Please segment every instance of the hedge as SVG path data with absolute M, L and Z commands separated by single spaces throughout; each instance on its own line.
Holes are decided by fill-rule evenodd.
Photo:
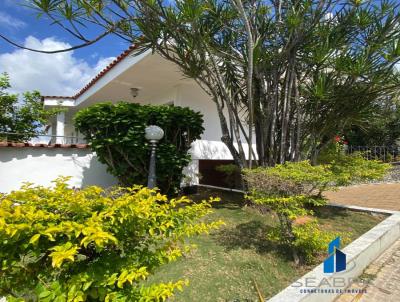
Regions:
M 108 172 L 117 177 L 121 185 L 130 186 L 134 184 L 145 185 L 147 181 L 150 151 L 150 146 L 144 137 L 147 125 L 157 125 L 164 130 L 165 136 L 157 145 L 157 185 L 163 193 L 171 195 L 178 192 L 183 174 L 182 170 L 190 162 L 191 158 L 188 152 L 193 141 L 199 139 L 204 130 L 202 126 L 203 119 L 201 114 L 185 107 L 160 105 L 158 106 L 121 102 L 116 104 L 108 103 L 101 103 L 79 111 L 75 117 L 75 126 L 83 135 L 97 155 L 100 161 L 108 166 Z

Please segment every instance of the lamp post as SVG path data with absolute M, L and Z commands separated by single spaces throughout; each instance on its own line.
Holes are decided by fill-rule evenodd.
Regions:
M 148 178 L 148 182 L 147 187 L 151 189 L 153 189 L 156 185 L 156 146 L 158 142 L 158 141 L 162 139 L 164 135 L 164 131 L 159 127 L 155 125 L 151 125 L 145 128 L 145 138 L 150 142 L 151 148 L 150 162 L 149 167 Z

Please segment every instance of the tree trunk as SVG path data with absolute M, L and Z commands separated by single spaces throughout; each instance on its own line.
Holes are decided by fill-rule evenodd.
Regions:
M 247 54 L 248 58 L 247 71 L 247 94 L 249 113 L 249 122 L 248 127 L 249 131 L 248 138 L 248 148 L 249 168 L 252 168 L 252 158 L 253 150 L 252 146 L 253 140 L 253 133 L 254 115 L 253 92 L 253 86 L 254 52 L 254 47 L 253 32 L 250 21 L 247 15 L 241 0 L 234 0 L 244 23 L 247 35 Z
M 216 105 L 220 121 L 220 123 L 222 134 L 221 140 L 227 147 L 231 153 L 232 156 L 236 165 L 241 169 L 242 169 L 246 167 L 246 163 L 240 156 L 233 143 L 233 141 L 230 135 L 228 125 L 222 108 L 218 101 L 214 97 L 214 101 Z

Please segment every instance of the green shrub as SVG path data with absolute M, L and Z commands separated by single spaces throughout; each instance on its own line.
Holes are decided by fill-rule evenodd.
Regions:
M 244 170 L 244 176 L 249 188 L 249 194 L 245 197 L 257 204 L 261 204 L 266 206 L 276 213 L 279 220 L 279 226 L 267 237 L 291 248 L 293 257 L 296 262 L 303 260 L 308 262 L 312 261 L 315 254 L 324 251 L 328 242 L 339 235 L 335 233 L 324 232 L 318 228 L 318 221 L 312 217 L 313 213 L 310 206 L 320 206 L 326 203 L 322 195 L 323 191 L 352 183 L 380 178 L 384 176 L 390 166 L 376 161 L 369 161 L 358 155 L 348 156 L 338 155 L 330 164 L 312 166 L 309 161 L 297 162 L 289 162 L 269 168 L 258 168 L 251 170 Z
M 354 183 L 359 183 L 382 179 L 384 177 L 391 167 L 391 165 L 377 160 L 368 160 L 364 158 L 361 153 L 356 153 L 347 156 L 343 155 L 337 156 L 329 165 L 330 169 L 334 176 L 333 180 L 336 186 L 347 186 Z
M 335 232 L 330 232 L 322 230 L 319 225 L 317 219 L 313 219 L 305 223 L 299 224 L 294 224 L 293 228 L 293 232 L 295 239 L 292 245 L 300 252 L 306 263 L 312 263 L 315 259 L 315 255 L 319 253 L 325 252 L 329 243 L 335 238 L 340 236 L 345 245 L 348 241 L 348 234 L 346 234 Z
M 260 168 L 261 173 L 265 172 L 268 178 L 275 178 L 277 182 L 281 182 L 287 186 L 287 192 L 282 191 L 281 193 L 288 195 L 300 194 L 313 195 L 315 192 L 318 195 L 332 185 L 333 175 L 328 166 L 324 165 L 319 165 L 315 166 L 311 165 L 309 161 L 303 161 L 301 162 L 288 162 L 282 165 L 277 165 L 270 169 Z
M 75 117 L 75 124 L 77 128 L 84 136 L 98 156 L 100 161 L 106 164 L 110 173 L 117 177 L 122 185 L 127 186 L 138 184 L 145 185 L 147 181 L 150 147 L 144 136 L 146 126 L 153 124 L 162 128 L 166 135 L 157 145 L 157 185 L 163 193 L 171 195 L 178 191 L 182 178 L 182 170 L 190 161 L 189 148 L 194 140 L 199 139 L 204 129 L 202 115 L 187 108 L 172 106 L 160 106 L 142 105 L 122 102 L 117 104 L 105 103 L 98 104 L 79 111 Z
M 225 178 L 224 180 L 226 185 L 230 187 L 234 188 L 239 186 L 237 179 L 240 174 L 240 169 L 237 165 L 233 164 L 222 164 L 215 167 L 216 172 L 217 171 L 225 174 Z
M 1 262 L 0 285 L 0 296 L 7 296 L 8 301 L 55 301 L 60 302 L 75 301 L 163 301 L 186 284 L 187 280 L 176 280 L 145 286 L 141 280 L 146 279 L 156 268 L 181 256 L 188 248 L 184 241 L 185 237 L 206 232 L 219 226 L 220 222 L 202 223 L 197 220 L 209 213 L 212 200 L 194 204 L 185 197 L 169 200 L 159 192 L 138 186 L 131 188 L 118 188 L 108 192 L 94 186 L 79 190 L 69 189 L 66 184 L 66 178 L 56 179 L 54 188 L 35 187 L 31 185 L 25 185 L 20 190 L 0 197 L 0 256 Z

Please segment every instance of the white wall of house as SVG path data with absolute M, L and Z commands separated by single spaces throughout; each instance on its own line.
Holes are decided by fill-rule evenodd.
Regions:
M 215 104 L 199 85 L 193 81 L 185 81 L 184 83 L 177 86 L 173 92 L 172 91 L 157 99 L 151 101 L 152 104 L 163 104 L 168 100 L 174 99 L 174 104 L 178 106 L 187 107 L 191 108 L 192 110 L 201 112 L 203 115 L 204 122 L 203 126 L 205 129 L 201 137 L 201 139 L 194 142 L 190 151 L 193 159 L 220 160 L 232 160 L 233 158 L 229 150 L 221 140 L 222 133 L 220 125 L 220 121 Z M 248 144 L 243 144 L 244 151 L 247 157 L 248 149 Z M 254 143 L 253 147 L 255 151 L 256 146 Z
M 186 176 L 182 183 L 185 185 L 194 185 L 199 183 L 199 160 L 233 160 L 232 156 L 229 150 L 224 143 L 220 140 L 222 135 L 219 118 L 215 105 L 207 94 L 192 80 L 185 80 L 179 84 L 163 90 L 147 99 L 140 99 L 140 91 L 137 100 L 129 99 L 126 101 L 137 102 L 143 104 L 148 104 L 159 105 L 172 103 L 176 106 L 188 107 L 195 111 L 200 111 L 203 115 L 205 129 L 200 140 L 193 142 L 190 151 L 192 157 L 192 161 L 184 171 Z M 74 131 L 72 119 L 77 109 L 68 108 L 71 110 L 66 114 L 65 127 L 65 131 L 68 136 Z M 119 100 L 127 100 L 116 97 L 110 101 L 116 102 Z M 243 144 L 246 155 L 248 150 L 247 144 Z M 106 101 L 99 96 L 98 102 Z M 82 103 L 79 107 L 84 108 L 85 103 Z
M 210 96 L 205 93 L 204 90 L 193 81 L 182 84 L 177 87 L 176 103 L 175 105 L 184 107 L 188 107 L 195 111 L 200 111 L 203 115 L 204 123 L 203 127 L 205 128 L 204 132 L 202 136 L 202 140 L 216 141 L 220 141 L 222 135 L 220 125 L 219 119 L 215 103 L 211 100 Z
M 184 175 L 180 185 L 183 187 L 190 186 L 199 184 L 200 179 L 199 166 L 199 160 L 197 159 L 192 159 L 188 166 L 183 169 L 183 173 Z
M 214 103 L 211 99 L 195 81 L 184 76 L 176 65 L 151 52 L 147 52 L 137 56 L 127 56 L 73 102 L 69 99 L 59 99 L 58 103 L 70 110 L 65 119 L 64 131 L 67 136 L 74 134 L 72 117 L 75 113 L 80 110 L 96 103 L 108 101 L 114 102 L 125 101 L 143 104 L 168 104 L 172 103 L 177 106 L 188 107 L 203 114 L 205 130 L 200 141 L 196 142 L 192 151 L 193 159 L 222 159 L 231 160 L 232 156 L 226 146 L 221 141 L 221 131 L 219 117 Z M 45 102 L 45 106 L 54 106 L 58 102 L 50 97 Z M 135 98 L 130 93 L 131 87 L 140 90 Z M 243 146 L 246 151 L 249 147 Z
M 69 183 L 72 186 L 79 188 L 91 185 L 98 185 L 105 188 L 117 184 L 117 180 L 106 171 L 106 166 L 100 163 L 95 155 L 88 149 L 66 148 L 35 148 L 25 147 L 21 148 L 9 147 L 0 148 L 0 192 L 5 193 L 18 189 L 24 182 L 30 182 L 36 185 L 51 186 L 51 181 L 60 176 L 71 176 Z
M 59 104 L 70 110 L 66 114 L 64 130 L 66 136 L 75 135 L 73 127 L 73 116 L 77 111 L 97 103 L 108 101 L 115 103 L 119 101 L 125 101 L 143 104 L 150 104 L 159 105 L 172 103 L 176 106 L 188 107 L 203 114 L 204 124 L 205 129 L 201 139 L 194 142 L 190 151 L 193 161 L 184 171 L 190 180 L 190 184 L 198 183 L 199 160 L 233 160 L 232 155 L 226 146 L 221 140 L 222 135 L 218 113 L 214 102 L 195 81 L 184 76 L 176 65 L 156 55 L 147 52 L 136 57 L 128 56 L 116 65 L 83 93 L 78 96 L 72 103 L 70 99 L 60 98 L 57 103 L 50 97 L 45 100 L 45 105 L 50 107 Z M 131 94 L 131 88 L 138 88 L 138 93 L 134 98 Z M 247 157 L 248 148 L 247 144 L 242 144 Z M 54 121 L 52 127 L 56 127 Z

